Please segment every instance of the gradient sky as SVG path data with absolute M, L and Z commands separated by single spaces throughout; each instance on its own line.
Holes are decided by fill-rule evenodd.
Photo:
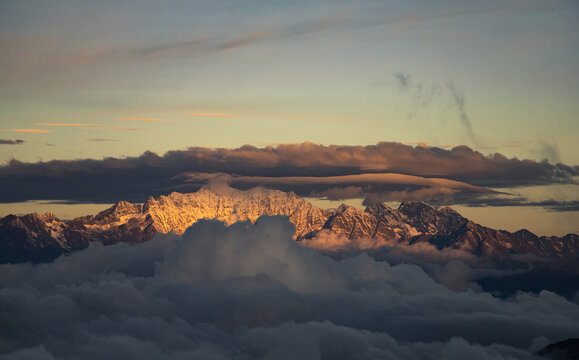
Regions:
M 26 162 L 68 159 L 136 156 L 147 150 L 159 153 L 193 146 L 216 147 L 261 146 L 309 141 L 319 144 L 365 145 L 385 141 L 431 145 L 446 148 L 464 144 L 486 155 L 497 152 L 507 156 L 578 165 L 577 136 L 579 132 L 579 9 L 578 1 L 361 1 L 354 3 L 347 1 L 57 1 L 0 1 L 0 161 L 5 163 L 14 158 Z M 577 223 L 577 212 L 572 213 L 567 223 Z M 576 187 L 566 193 L 576 197 Z

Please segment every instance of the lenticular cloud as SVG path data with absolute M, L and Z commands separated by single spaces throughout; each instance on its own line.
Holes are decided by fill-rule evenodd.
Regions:
M 361 146 L 325 146 L 306 142 L 301 144 L 281 144 L 276 147 L 259 148 L 247 145 L 234 149 L 198 147 L 168 152 L 161 156 L 148 151 L 138 157 L 70 160 L 55 160 L 46 162 L 28 163 L 12 160 L 0 168 L 0 203 L 34 200 L 57 200 L 83 202 L 109 203 L 123 199 L 135 202 L 145 201 L 148 197 L 167 194 L 173 191 L 195 191 L 212 178 L 225 178 L 235 187 L 269 186 L 284 191 L 293 191 L 302 196 L 320 196 L 336 199 L 365 197 L 374 201 L 409 199 L 448 199 L 451 195 L 472 198 L 490 191 L 481 187 L 506 187 L 561 183 L 575 183 L 574 177 L 579 175 L 579 167 L 506 157 L 500 154 L 486 156 L 465 146 L 458 146 L 450 150 L 433 147 L 417 147 L 391 142 L 381 142 L 375 145 Z
M 550 343 L 579 334 L 579 305 L 547 291 L 536 295 L 521 293 L 508 300 L 498 299 L 486 293 L 450 290 L 436 282 L 418 266 L 405 264 L 393 266 L 373 259 L 365 254 L 339 261 L 321 255 L 292 240 L 293 227 L 285 217 L 262 217 L 255 223 L 237 223 L 229 227 L 215 221 L 202 221 L 192 226 L 182 237 L 160 236 L 149 242 L 132 246 L 121 244 L 105 247 L 97 245 L 47 264 L 1 265 L 0 270 L 0 352 L 5 359 L 100 359 L 104 358 L 143 359 L 235 358 L 316 359 L 354 358 L 423 359 L 486 359 L 533 359 L 532 351 Z

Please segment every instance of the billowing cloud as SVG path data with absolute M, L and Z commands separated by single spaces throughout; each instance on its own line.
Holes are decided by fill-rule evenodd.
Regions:
M 540 148 L 534 151 L 533 151 L 539 158 L 546 159 L 551 162 L 553 163 L 557 163 L 561 162 L 561 157 L 559 151 L 559 150 L 556 144 L 550 144 L 544 142 L 540 144 Z
M 301 240 L 301 244 L 333 258 L 338 260 L 359 255 L 363 252 L 380 261 L 387 261 L 390 265 L 407 264 L 414 264 L 419 266 L 431 277 L 441 284 L 450 289 L 464 291 L 468 290 L 481 291 L 482 287 L 479 282 L 484 284 L 488 290 L 500 295 L 509 295 L 523 288 L 527 282 L 513 281 L 512 278 L 521 274 L 530 274 L 533 269 L 532 261 L 539 261 L 536 257 L 525 255 L 512 255 L 508 256 L 510 267 L 504 267 L 505 258 L 480 258 L 464 250 L 448 248 L 439 249 L 434 245 L 424 242 L 418 242 L 410 244 L 402 244 L 394 239 L 378 239 L 362 238 L 353 242 L 346 236 L 327 230 L 322 230 L 313 237 Z M 557 277 L 546 275 L 547 281 L 551 280 L 551 284 L 536 282 L 537 286 L 545 286 L 540 289 L 550 289 L 571 298 L 578 289 L 576 285 L 564 283 L 553 286 L 552 279 Z M 511 279 L 507 286 L 498 287 L 492 282 L 503 281 L 502 279 Z M 545 276 L 545 272 L 537 271 L 536 276 Z M 579 278 L 569 276 L 571 282 Z
M 406 264 L 391 265 L 363 254 L 338 261 L 321 255 L 293 241 L 291 224 L 282 217 L 265 217 L 252 224 L 240 222 L 228 228 L 216 221 L 200 221 L 179 238 L 163 236 L 135 246 L 121 244 L 105 247 L 97 245 L 47 264 L 0 265 L 0 306 L 3 310 L 0 351 L 7 359 L 32 357 L 100 359 L 118 357 L 147 359 L 224 358 L 348 358 L 461 359 L 465 358 L 496 359 L 535 359 L 532 353 L 547 344 L 574 336 L 579 332 L 579 305 L 546 290 L 537 295 L 520 293 L 506 301 L 483 292 L 450 290 L 425 273 L 419 266 Z M 464 266 L 449 265 L 448 274 L 466 270 Z
M 24 141 L 24 140 L 17 139 L 13 140 L 5 139 L 0 139 L 0 145 L 19 145 L 25 142 Z
M 406 193 L 420 191 L 444 198 L 451 193 L 462 194 L 466 193 L 481 194 L 483 187 L 559 183 L 574 183 L 573 177 L 579 175 L 579 167 L 510 158 L 497 154 L 486 156 L 465 146 L 459 146 L 449 150 L 432 147 L 414 147 L 389 141 L 367 146 L 324 146 L 306 142 L 301 144 L 282 144 L 275 147 L 258 148 L 248 145 L 235 149 L 194 147 L 186 150 L 170 151 L 161 156 L 149 151 L 138 157 L 75 160 L 28 163 L 12 160 L 0 169 L 0 178 L 3 184 L 0 190 L 0 201 L 7 202 L 33 200 L 74 200 L 96 202 L 113 202 L 122 199 L 141 202 L 151 195 L 167 194 L 172 191 L 195 191 L 202 185 L 191 181 L 191 173 L 221 173 L 241 186 L 263 185 L 304 194 L 320 194 L 339 198 L 340 189 L 358 187 L 364 195 L 377 194 L 387 199 L 401 198 Z

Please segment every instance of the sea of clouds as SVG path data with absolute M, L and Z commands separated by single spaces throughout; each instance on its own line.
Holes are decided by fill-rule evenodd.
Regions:
M 339 260 L 321 254 L 292 240 L 294 227 L 285 217 L 262 217 L 255 223 L 237 223 L 229 227 L 217 221 L 199 221 L 182 236 L 159 235 L 151 241 L 136 245 L 118 244 L 109 247 L 94 243 L 87 249 L 46 264 L 0 265 L 0 358 L 5 359 L 294 359 L 534 359 L 533 352 L 550 343 L 577 336 L 579 332 L 579 303 L 546 291 L 536 294 L 520 292 L 508 299 L 500 299 L 471 286 L 443 286 L 444 275 L 432 276 L 419 266 L 400 262 L 395 265 L 376 260 L 365 253 Z M 444 274 L 467 272 L 469 267 L 464 262 L 450 261 Z

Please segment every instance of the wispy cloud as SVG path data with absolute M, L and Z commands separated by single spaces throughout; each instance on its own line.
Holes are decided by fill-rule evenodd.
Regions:
M 101 130 L 120 131 L 133 131 L 150 130 L 150 128 L 127 127 L 113 126 L 95 126 L 93 127 L 84 127 L 84 129 L 93 130 Z
M 549 198 L 541 200 L 531 200 L 523 196 L 511 196 L 503 194 L 498 196 L 489 195 L 473 196 L 464 196 L 458 193 L 455 200 L 457 204 L 461 204 L 473 207 L 542 207 L 549 211 L 560 212 L 570 212 L 579 211 L 579 200 L 558 200 Z
M 406 73 L 401 72 L 397 72 L 393 74 L 394 78 L 397 80 L 398 84 L 398 85 L 401 89 L 406 90 L 408 87 L 410 80 L 410 75 Z
M 440 11 L 437 7 L 425 7 L 421 9 L 413 6 L 411 11 L 405 14 L 384 20 L 387 25 L 394 26 L 400 30 L 408 30 L 417 28 L 427 22 L 447 19 L 459 17 L 494 14 L 527 12 L 532 11 L 542 11 L 563 10 L 567 9 L 567 5 L 558 4 L 547 2 L 534 3 L 530 2 L 508 3 L 488 6 L 488 4 L 482 3 L 476 3 L 475 7 L 470 6 L 473 4 L 465 3 L 462 9 L 457 9 Z
M 479 137 L 474 133 L 472 125 L 468 115 L 465 109 L 465 97 L 463 91 L 459 90 L 454 84 L 455 83 L 451 81 L 447 83 L 447 87 L 451 94 L 457 108 L 461 122 L 467 134 L 471 140 L 475 145 L 479 145 L 480 141 Z
M 24 140 L 17 139 L 15 140 L 4 139 L 0 139 L 0 145 L 19 145 L 25 142 L 24 141 Z
M 220 35 L 170 41 L 151 46 L 133 45 L 122 47 L 78 53 L 62 60 L 66 63 L 80 63 L 114 61 L 130 61 L 172 58 L 206 55 L 248 46 L 265 42 L 282 40 L 298 36 L 316 33 L 332 29 L 344 25 L 350 13 L 342 12 L 331 16 L 326 16 L 296 24 L 274 27 L 258 27 L 234 36 Z
M 14 132 L 27 133 L 49 133 L 50 131 L 51 130 L 35 129 L 13 129 L 10 131 Z
M 101 124 L 97 124 L 77 123 L 38 123 L 35 125 L 40 126 L 59 127 L 86 127 L 97 126 L 101 126 Z
M 81 139 L 81 141 L 90 142 L 112 142 L 121 141 L 117 139 L 103 138 L 89 138 L 87 139 Z
M 85 130 L 107 130 L 130 131 L 149 130 L 149 128 L 128 127 L 112 126 L 106 126 L 102 124 L 78 123 L 37 123 L 36 125 L 40 126 L 57 127 L 66 127 L 79 128 Z M 139 120 L 133 120 L 136 121 L 154 121 L 159 119 L 141 119 Z M 40 130 L 38 131 L 28 131 L 31 132 L 50 132 L 47 130 Z M 22 130 L 27 130 L 25 129 L 19 129 Z
M 192 113 L 190 114 L 183 114 L 183 116 L 198 117 L 211 117 L 226 118 L 230 118 L 239 117 L 239 115 L 235 115 L 222 113 Z
M 443 87 L 436 83 L 426 84 L 420 81 L 415 81 L 413 77 L 410 74 L 402 72 L 395 72 L 393 76 L 398 87 L 402 91 L 406 93 L 410 96 L 414 106 L 415 107 L 409 115 L 412 119 L 415 116 L 419 108 L 423 108 L 429 105 L 432 101 L 443 93 Z
M 145 122 L 151 122 L 168 123 L 172 123 L 176 121 L 170 120 L 161 119 L 153 118 L 120 118 L 116 120 L 122 121 L 126 121 Z
M 453 81 L 447 81 L 443 86 L 435 82 L 430 85 L 415 81 L 410 74 L 402 72 L 397 72 L 392 74 L 399 89 L 410 96 L 413 104 L 413 108 L 409 115 L 410 118 L 414 118 L 420 109 L 424 109 L 433 103 L 434 100 L 444 95 L 449 98 L 452 104 L 456 109 L 461 125 L 467 137 L 470 139 L 471 143 L 479 147 L 483 142 L 481 138 L 474 130 L 469 116 L 466 110 L 466 98 L 463 91 L 456 86 Z

